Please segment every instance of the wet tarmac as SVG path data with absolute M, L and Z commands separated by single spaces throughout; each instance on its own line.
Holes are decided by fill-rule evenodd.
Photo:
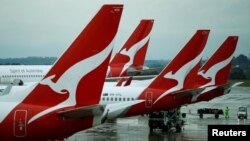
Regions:
M 250 88 L 241 87 L 237 87 L 232 90 L 230 94 L 220 97 L 208 102 L 202 102 L 182 107 L 181 111 L 187 113 L 185 120 L 185 124 L 181 133 L 175 133 L 174 129 L 169 132 L 163 132 L 159 129 L 157 129 L 152 132 L 150 132 L 148 125 L 148 116 L 141 116 L 126 118 L 118 118 L 115 122 L 111 123 L 106 123 L 90 129 L 79 132 L 72 136 L 67 139 L 67 141 L 207 141 L 207 125 L 215 125 L 219 124 L 226 125 L 224 124 L 237 125 L 250 125 L 250 119 L 244 120 L 243 119 L 239 120 L 237 116 L 238 107 L 244 105 L 248 107 L 248 114 L 249 116 L 250 102 Z M 197 113 L 197 108 L 215 108 L 224 109 L 227 105 L 230 110 L 230 118 L 226 120 L 222 114 L 218 119 L 214 119 L 214 115 L 204 115 L 203 119 L 200 119 Z

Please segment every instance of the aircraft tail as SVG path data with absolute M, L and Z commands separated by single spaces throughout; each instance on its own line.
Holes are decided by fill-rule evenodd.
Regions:
M 202 55 L 202 52 L 204 48 L 209 34 L 209 30 L 198 30 L 195 34 L 190 40 L 175 57 L 152 82 L 150 87 L 154 88 L 163 89 L 167 89 L 173 87 L 177 85 L 184 85 L 182 86 L 189 85 L 185 83 L 184 79 L 186 79 L 187 75 L 191 72 L 193 68 L 199 66 Z
M 146 53 L 148 46 L 150 35 L 151 30 L 154 22 L 154 20 L 141 20 L 140 24 L 139 24 L 135 30 L 124 45 L 111 61 L 110 64 L 110 72 L 108 75 L 109 77 L 113 77 L 126 76 L 127 74 L 127 69 L 130 67 L 138 68 L 142 68 L 143 65 L 145 60 Z
M 232 61 L 234 52 L 235 51 L 238 39 L 238 36 L 229 36 L 217 50 L 200 69 L 196 80 L 197 85 L 202 87 L 211 86 L 222 85 L 227 83 L 228 78 L 230 71 Z
M 190 40 L 176 56 L 164 69 L 152 82 L 149 86 L 148 88 L 157 89 L 159 89 L 163 91 L 163 92 L 154 103 L 155 103 L 160 99 L 166 95 L 175 91 L 186 89 L 191 89 L 195 86 L 194 85 L 193 75 L 197 73 L 199 68 L 203 50 L 207 41 L 208 36 L 209 34 L 209 30 L 198 30 L 195 34 Z
M 69 106 L 77 106 L 90 105 L 99 103 L 101 93 L 106 75 L 107 68 L 109 63 L 113 46 L 113 42 L 118 29 L 118 27 L 123 8 L 123 5 L 104 5 L 70 46 L 64 53 L 56 62 L 44 78 L 33 90 L 30 95 L 26 98 L 24 102 L 28 103 L 32 103 L 40 105 L 44 105 L 44 107 L 51 107 L 48 109 L 41 109 L 43 112 L 33 117 L 31 121 L 40 116 L 57 109 Z

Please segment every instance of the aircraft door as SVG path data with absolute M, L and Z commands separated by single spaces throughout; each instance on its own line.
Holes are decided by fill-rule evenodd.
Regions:
M 153 93 L 151 92 L 146 92 L 146 96 L 145 107 L 148 108 L 152 108 L 153 102 Z
M 17 137 L 25 137 L 27 133 L 27 110 L 16 110 L 14 114 L 14 126 L 13 128 L 14 132 L 14 136 Z

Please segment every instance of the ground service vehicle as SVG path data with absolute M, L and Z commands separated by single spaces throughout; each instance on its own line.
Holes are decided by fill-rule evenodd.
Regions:
M 203 118 L 203 114 L 214 114 L 215 118 L 218 119 L 220 114 L 224 115 L 223 114 L 223 110 L 222 109 L 210 108 L 201 108 L 203 109 L 198 109 L 197 112 L 198 113 L 200 118 Z
M 238 110 L 237 117 L 240 119 L 247 119 L 247 114 L 248 116 L 247 111 L 247 107 L 245 106 L 241 106 L 241 108 L 240 106 Z

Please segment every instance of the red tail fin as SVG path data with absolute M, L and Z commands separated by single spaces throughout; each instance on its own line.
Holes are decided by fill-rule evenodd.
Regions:
M 151 31 L 153 24 L 154 20 L 141 20 L 140 24 L 137 27 L 130 37 L 121 49 L 114 57 L 110 63 L 110 70 L 109 77 L 113 77 L 126 76 L 128 67 L 132 67 L 135 66 L 135 68 L 143 68 L 137 66 L 143 66 L 145 59 L 147 49 L 149 41 L 149 35 Z
M 227 82 L 230 70 L 233 57 L 233 54 L 236 48 L 237 43 L 238 39 L 238 36 L 229 36 L 218 49 L 210 58 L 200 69 L 197 77 L 197 81 L 196 81 L 198 86 L 202 86 L 202 87 L 214 85 L 219 85 L 226 84 Z
M 122 11 L 122 5 L 104 5 L 91 21 L 85 28 L 68 49 L 54 65 L 44 78 L 34 89 L 24 101 L 26 103 L 30 103 L 39 105 L 43 105 L 40 111 L 36 111 L 35 116 L 28 122 L 31 122 L 39 117 L 57 109 L 64 108 L 70 106 L 78 106 L 96 104 L 98 104 L 101 93 L 106 73 L 107 68 L 111 54 L 113 44 L 112 44 L 117 31 Z
M 209 30 L 198 30 L 194 36 L 192 38 L 177 55 L 165 68 L 155 79 L 149 86 L 148 88 L 151 88 L 160 90 L 164 93 L 159 95 L 158 99 L 153 103 L 155 103 L 163 97 L 168 94 L 178 90 L 187 89 L 190 87 L 193 87 L 193 83 L 192 85 L 186 82 L 189 82 L 194 83 L 193 80 L 192 76 L 196 69 L 196 73 L 197 73 L 200 62 L 202 56 L 202 52 L 204 48 L 209 34 Z
M 154 88 L 167 90 L 168 89 L 181 84 L 181 85 L 188 74 L 193 67 L 200 63 L 201 56 L 207 40 L 209 34 L 209 30 L 198 30 L 192 38 L 176 56 L 165 68 L 155 79 L 151 84 L 150 87 Z M 183 88 L 185 87 L 184 85 Z

